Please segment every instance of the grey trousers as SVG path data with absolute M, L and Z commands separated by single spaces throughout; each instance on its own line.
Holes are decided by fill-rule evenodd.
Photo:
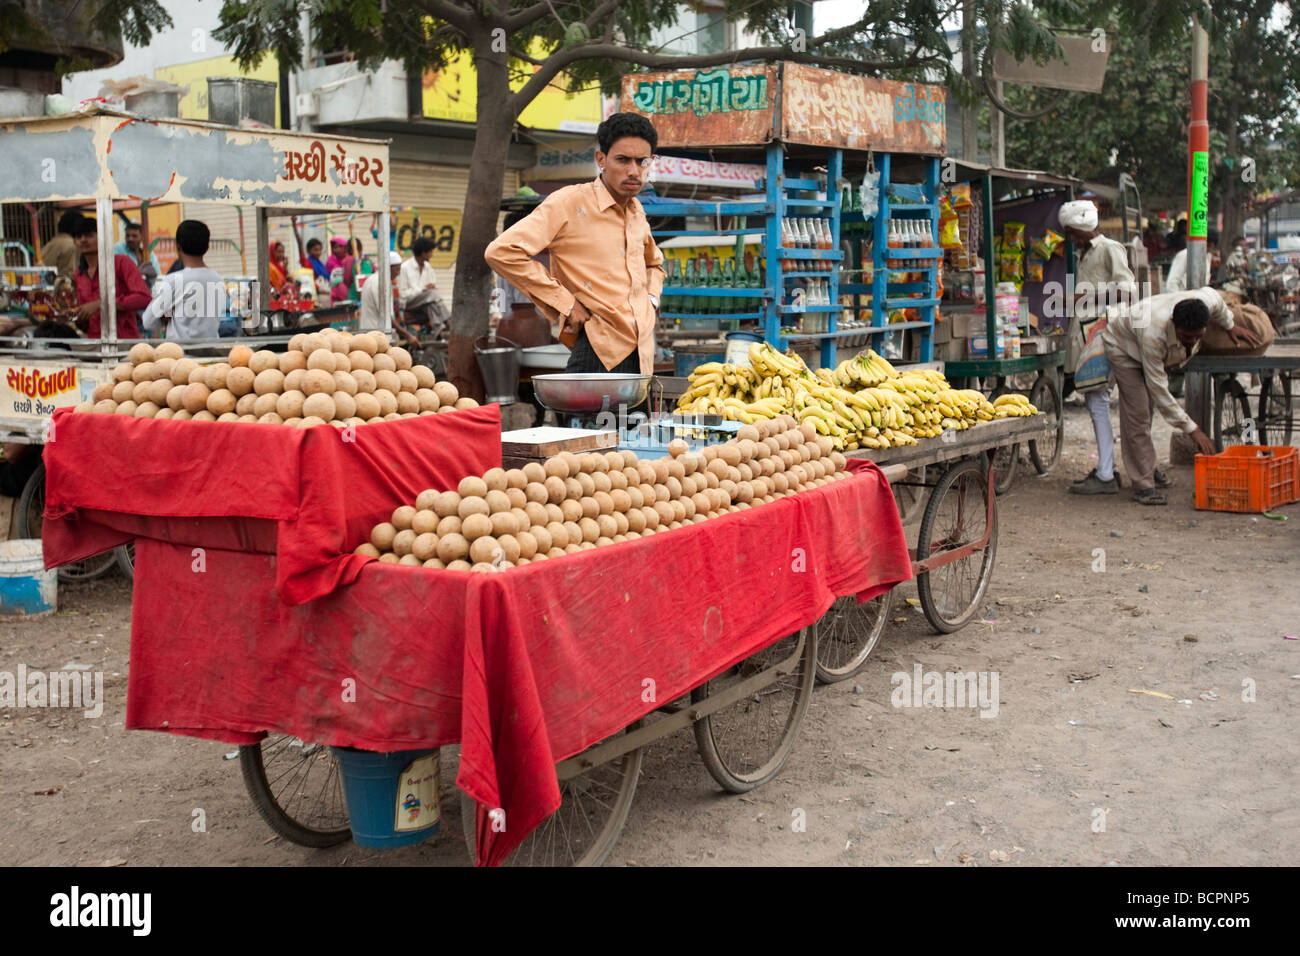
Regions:
M 1151 432 L 1151 428 L 1155 405 L 1146 385 L 1142 370 L 1111 364 L 1111 370 L 1119 389 L 1121 441 L 1122 455 L 1126 472 L 1133 487 L 1138 490 L 1153 488 L 1157 459 Z

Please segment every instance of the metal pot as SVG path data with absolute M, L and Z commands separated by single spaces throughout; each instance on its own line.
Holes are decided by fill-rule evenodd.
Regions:
M 511 404 L 517 401 L 518 382 L 522 356 L 521 348 L 510 340 L 498 336 L 478 338 L 474 344 L 475 354 L 484 380 L 487 403 Z
M 635 407 L 645 402 L 650 386 L 652 375 L 612 373 L 556 373 L 532 376 L 532 380 L 537 398 L 546 407 L 555 411 L 577 414 L 596 413 L 620 406 Z

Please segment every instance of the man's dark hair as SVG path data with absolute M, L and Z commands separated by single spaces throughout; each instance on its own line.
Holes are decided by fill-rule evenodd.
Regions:
M 133 230 L 140 231 L 142 228 L 140 223 L 132 221 L 127 221 L 124 231 L 129 231 Z
M 1206 239 L 1208 244 L 1217 246 L 1220 238 L 1219 234 L 1216 230 L 1207 230 L 1207 234 Z
M 596 134 L 600 152 L 608 153 L 615 141 L 627 137 L 636 137 L 648 141 L 652 154 L 657 147 L 657 133 L 652 123 L 646 117 L 633 113 L 615 113 L 601 123 Z
M 509 214 L 504 222 L 503 231 L 510 228 L 527 217 L 533 211 L 531 209 L 527 210 L 518 210 Z
M 31 334 L 33 338 L 39 338 L 74 339 L 79 338 L 77 331 L 66 324 L 52 320 L 45 320 L 34 327 Z M 69 349 L 63 345 L 53 345 L 54 348 Z
M 181 252 L 191 256 L 202 257 L 207 253 L 210 245 L 210 231 L 206 224 L 198 220 L 190 220 L 186 219 L 179 224 L 176 231 L 176 243 Z
M 318 250 L 324 247 L 322 243 L 318 238 L 311 238 L 306 244 L 306 248 L 309 255 L 312 254 L 313 247 Z
M 1209 318 L 1209 310 L 1206 304 L 1199 298 L 1190 298 L 1177 302 L 1172 312 L 1172 322 L 1176 328 L 1191 331 L 1202 330 L 1206 328 Z
M 75 239 L 85 235 L 97 233 L 97 221 L 93 218 L 81 216 L 72 226 L 71 234 Z
M 57 232 L 72 235 L 76 234 L 74 231 L 77 225 L 84 217 L 81 212 L 75 210 L 71 210 L 66 212 L 59 218 L 57 226 Z
M 420 236 L 415 239 L 412 244 L 411 249 L 413 255 L 421 255 L 433 251 L 436 245 L 433 239 L 425 236 Z

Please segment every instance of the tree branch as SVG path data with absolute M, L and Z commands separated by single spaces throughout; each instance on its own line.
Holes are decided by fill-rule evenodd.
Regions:
M 530 25 L 542 19 L 552 11 L 552 7 L 563 7 L 573 5 L 567 0 L 558 0 L 553 4 L 542 0 L 506 18 L 503 23 L 508 32 L 513 32 Z
M 469 10 L 448 0 L 423 0 L 422 6 L 429 15 L 453 24 L 469 37 L 477 22 L 476 16 Z
M 589 31 L 594 30 L 595 26 L 611 14 L 619 7 L 622 0 L 606 0 L 601 5 L 594 9 L 584 22 Z M 613 26 L 613 17 L 607 26 L 606 35 L 609 36 L 609 28 Z

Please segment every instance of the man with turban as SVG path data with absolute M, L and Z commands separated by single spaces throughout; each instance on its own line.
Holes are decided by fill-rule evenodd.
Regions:
M 1073 309 L 1068 328 L 1066 367 L 1073 377 L 1084 351 L 1085 342 L 1083 324 L 1093 324 L 1110 310 L 1131 305 L 1138 297 L 1137 285 L 1123 245 L 1102 235 L 1098 229 L 1097 207 L 1090 200 L 1075 200 L 1062 204 L 1057 220 L 1077 250 Z M 1118 481 L 1115 471 L 1114 436 L 1110 418 L 1110 386 L 1107 380 L 1083 392 L 1093 423 L 1098 449 L 1098 464 L 1088 475 L 1072 484 L 1068 491 L 1078 494 L 1117 494 Z M 1156 483 L 1164 484 L 1165 478 L 1162 472 L 1156 472 Z

